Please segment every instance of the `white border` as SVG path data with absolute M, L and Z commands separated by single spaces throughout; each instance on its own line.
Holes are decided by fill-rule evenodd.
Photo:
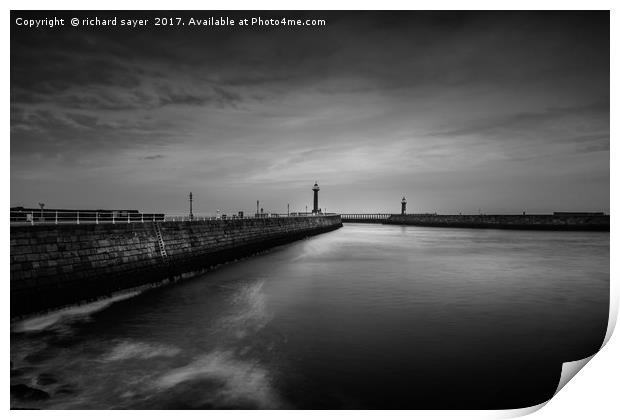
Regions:
M 611 10 L 611 52 L 618 49 L 618 30 L 617 1 L 555 1 L 551 0 L 491 1 L 399 1 L 383 0 L 379 2 L 360 0 L 337 1 L 325 0 L 287 2 L 280 0 L 250 1 L 197 1 L 177 0 L 169 2 L 159 0 L 145 1 L 111 0 L 103 2 L 58 1 L 54 2 L 38 0 L 26 2 L 8 1 L 9 8 L 5 12 L 3 45 L 5 64 L 2 68 L 6 125 L 2 143 L 2 161 L 5 174 L 2 189 L 5 210 L 10 206 L 9 182 L 10 178 L 10 158 L 9 137 L 10 115 L 9 66 L 7 62 L 10 55 L 10 9 L 23 10 L 63 10 L 113 9 L 122 10 L 138 9 L 189 10 L 211 9 L 218 10 L 252 10 L 263 9 L 296 10 L 332 10 L 351 9 L 356 10 L 407 9 L 430 10 L 544 10 L 548 9 L 581 10 Z M 583 369 L 580 373 L 540 410 L 535 412 L 530 418 L 543 419 L 582 419 L 588 417 L 598 419 L 616 418 L 620 412 L 617 393 L 620 349 L 618 339 L 614 337 Z M 520 412 L 510 411 L 322 411 L 250 411 L 216 412 L 127 411 L 114 413 L 113 416 L 130 417 L 206 416 L 229 419 L 249 416 L 261 418 L 314 418 L 318 416 L 332 418 L 360 418 L 378 417 L 409 418 L 413 416 L 425 418 L 483 418 L 513 416 Z M 5 324 L 3 352 L 5 363 L 9 358 L 9 283 L 8 278 L 9 254 L 9 228 L 7 223 L 2 225 L 3 239 L 1 253 L 4 257 L 5 289 L 3 296 Z M 34 417 L 57 418 L 81 418 L 85 414 L 90 417 L 102 419 L 110 414 L 104 411 L 90 411 L 86 413 L 75 411 L 11 411 L 10 415 L 16 418 Z M 618 271 L 618 241 L 611 235 L 611 249 L 612 319 L 609 326 L 615 324 L 618 307 L 618 289 L 616 280 Z M 616 133 L 618 123 L 617 100 L 617 83 L 613 76 L 619 74 L 618 53 L 611 55 L 611 132 Z M 612 140 L 611 185 L 617 185 L 618 170 L 614 169 L 615 146 Z M 10 395 L 8 387 L 9 383 L 5 376 L 1 390 L 6 402 L 4 406 L 8 411 Z M 616 195 L 612 189 L 610 208 L 612 216 L 619 207 Z

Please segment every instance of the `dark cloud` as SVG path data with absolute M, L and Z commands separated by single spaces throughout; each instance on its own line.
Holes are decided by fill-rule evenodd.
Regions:
M 11 56 L 12 65 L 11 84 L 22 97 L 44 93 L 57 95 L 76 87 L 83 89 L 106 87 L 131 91 L 145 89 L 145 79 L 161 78 L 173 86 L 186 76 L 199 91 L 207 82 L 213 90 L 229 87 L 298 88 L 307 84 L 317 84 L 319 89 L 327 82 L 344 78 L 363 80 L 362 86 L 405 88 L 435 84 L 453 86 L 475 83 L 484 84 L 496 83 L 513 84 L 536 81 L 542 75 L 564 79 L 579 78 L 583 72 L 603 74 L 608 70 L 608 56 L 598 53 L 608 47 L 608 40 L 600 36 L 606 29 L 586 14 L 538 13 L 418 13 L 414 14 L 362 13 L 351 15 L 335 12 L 313 13 L 328 18 L 330 24 L 324 29 L 268 30 L 226 30 L 209 32 L 190 30 L 159 31 L 152 29 L 133 31 L 93 30 L 81 35 L 73 28 L 25 33 L 12 26 L 12 39 L 17 38 Z M 202 105 L 210 100 L 204 95 L 195 96 L 186 94 L 179 97 L 180 103 Z M 238 102 L 240 93 L 215 91 L 215 99 L 227 100 L 230 94 Z M 161 104 L 174 103 L 174 97 L 161 95 Z M 156 106 L 157 102 L 145 101 L 144 106 Z M 544 59 L 553 50 L 554 60 Z M 108 101 L 102 101 L 103 109 L 109 109 Z
M 174 91 L 169 87 L 164 87 L 161 92 L 158 92 L 158 106 L 175 105 L 179 105 L 200 106 L 209 104 L 213 104 L 224 107 L 229 106 L 234 106 L 242 101 L 242 96 L 228 89 L 216 86 L 210 86 L 205 90 L 203 87 L 202 92 L 194 90 L 194 92 L 184 91 Z

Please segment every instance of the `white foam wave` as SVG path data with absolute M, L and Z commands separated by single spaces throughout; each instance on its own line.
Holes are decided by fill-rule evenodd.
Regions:
M 272 317 L 267 310 L 267 305 L 265 296 L 262 290 L 265 281 L 259 281 L 240 288 L 233 297 L 231 307 L 234 312 L 222 317 L 218 323 L 218 327 L 222 330 L 232 332 L 236 338 L 241 339 L 245 337 L 250 333 L 261 329 L 265 327 Z
M 115 346 L 105 357 L 106 360 L 111 361 L 117 361 L 131 359 L 148 359 L 158 357 L 173 357 L 181 352 L 180 348 L 159 344 L 152 344 L 140 342 L 124 341 Z
M 47 329 L 58 323 L 85 317 L 95 312 L 102 310 L 115 302 L 127 299 L 138 295 L 141 291 L 134 291 L 116 295 L 112 297 L 81 305 L 67 308 L 41 315 L 17 321 L 11 324 L 11 332 L 33 332 Z
M 160 377 L 156 382 L 156 387 L 163 389 L 168 389 L 187 381 L 199 379 L 214 379 L 224 384 L 210 397 L 217 405 L 224 406 L 242 405 L 250 401 L 254 402 L 259 408 L 275 408 L 279 406 L 278 398 L 271 385 L 268 372 L 256 362 L 251 362 L 235 359 L 231 351 L 215 351 L 197 359 L 191 363 L 183 367 L 175 369 Z

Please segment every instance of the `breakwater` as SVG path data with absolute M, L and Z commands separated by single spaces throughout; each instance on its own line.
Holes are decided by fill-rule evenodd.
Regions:
M 11 310 L 12 317 L 54 308 L 102 297 L 121 290 L 168 281 L 173 281 L 199 273 L 215 265 L 253 254 L 271 247 L 342 227 L 340 215 L 248 219 L 150 223 L 11 226 L 10 260 Z
M 539 230 L 610 231 L 610 216 L 601 214 L 580 214 L 561 213 L 545 215 L 540 214 L 526 215 L 453 215 L 421 214 L 393 215 L 382 223 L 388 224 L 411 225 L 437 227 L 487 228 L 500 229 Z

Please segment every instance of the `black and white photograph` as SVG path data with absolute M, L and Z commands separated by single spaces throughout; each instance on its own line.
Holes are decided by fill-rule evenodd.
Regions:
M 545 405 L 566 383 L 568 363 L 591 360 L 610 336 L 610 10 L 10 10 L 10 410 L 512 410 Z

